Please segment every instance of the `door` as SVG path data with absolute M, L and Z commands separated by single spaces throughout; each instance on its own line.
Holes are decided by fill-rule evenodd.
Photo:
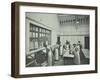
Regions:
M 89 44 L 90 46 L 89 37 L 85 37 L 85 49 L 89 49 L 90 48 Z

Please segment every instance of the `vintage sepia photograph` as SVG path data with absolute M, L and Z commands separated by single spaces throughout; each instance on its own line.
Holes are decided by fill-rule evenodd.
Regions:
M 93 73 L 97 73 L 97 29 L 97 7 L 95 6 L 85 6 L 73 5 L 53 4 L 37 3 L 19 2 L 15 2 L 13 3 L 12 4 L 12 30 L 11 28 L 12 34 L 12 57 L 11 55 L 12 61 L 12 67 L 11 69 L 12 73 L 12 77 L 18 77 L 16 78 L 23 77 L 36 77 L 45 76 L 66 75 L 78 74 Z
M 69 14 L 62 14 L 40 13 L 30 12 L 26 12 L 25 15 L 25 25 L 26 23 L 25 30 L 25 38 L 26 62 L 26 67 L 36 67 L 57 66 L 80 65 L 85 65 L 90 63 L 90 55 L 89 57 L 90 51 L 89 47 L 90 45 L 90 39 L 89 41 L 90 35 L 90 17 L 89 15 Z

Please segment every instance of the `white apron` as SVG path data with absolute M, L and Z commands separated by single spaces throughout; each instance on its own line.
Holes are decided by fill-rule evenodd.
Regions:
M 52 52 L 50 48 L 50 51 L 48 53 L 48 66 L 52 66 Z
M 55 60 L 59 60 L 59 54 L 58 49 L 55 49 Z

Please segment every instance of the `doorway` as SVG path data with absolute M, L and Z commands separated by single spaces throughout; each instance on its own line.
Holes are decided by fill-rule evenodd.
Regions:
M 85 45 L 85 49 L 89 49 L 90 48 L 89 44 L 90 46 L 89 36 L 85 37 L 85 41 L 84 39 L 85 43 L 84 41 Z

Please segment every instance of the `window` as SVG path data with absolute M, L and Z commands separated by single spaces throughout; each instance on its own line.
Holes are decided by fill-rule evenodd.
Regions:
M 35 25 L 31 23 L 30 24 L 30 42 L 29 40 L 30 46 L 30 51 L 35 50 L 39 48 L 42 48 L 43 46 L 43 42 L 47 41 L 49 46 L 50 44 L 51 46 L 51 30 L 49 30 L 45 28 L 43 28 L 39 26 Z

